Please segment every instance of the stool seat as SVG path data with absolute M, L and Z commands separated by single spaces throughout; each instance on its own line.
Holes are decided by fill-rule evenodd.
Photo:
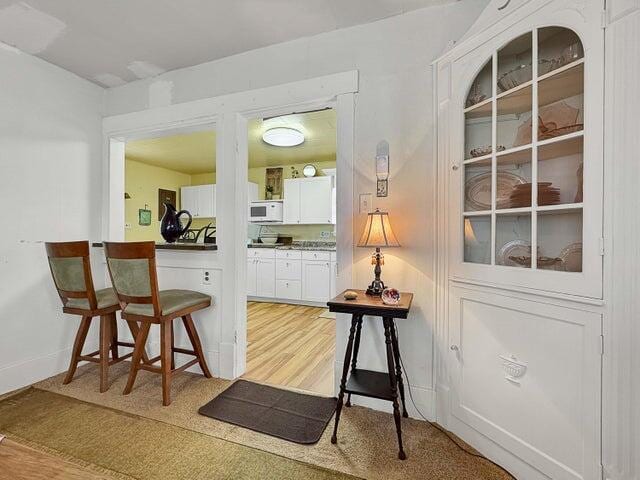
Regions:
M 212 301 L 210 296 L 196 291 L 186 290 L 171 289 L 159 291 L 158 295 L 161 312 L 163 316 L 197 305 Z M 127 314 L 154 317 L 153 304 L 141 304 L 129 303 L 122 312 Z
M 102 309 L 120 305 L 117 296 L 117 295 L 113 288 L 103 288 L 95 291 L 97 303 L 97 309 Z M 65 306 L 64 307 L 91 311 L 88 298 L 69 298 Z

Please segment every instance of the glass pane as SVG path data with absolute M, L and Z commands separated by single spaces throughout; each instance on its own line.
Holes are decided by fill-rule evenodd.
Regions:
M 496 216 L 496 265 L 501 265 L 527 268 L 531 267 L 531 213 L 524 213 L 522 214 L 500 214 Z
M 538 86 L 539 106 L 538 140 L 542 141 L 583 130 L 584 92 L 584 72 L 583 63 L 539 82 Z
M 464 232 L 464 262 L 490 264 L 491 262 L 491 217 L 487 215 L 485 216 L 476 216 L 464 218 L 464 222 L 463 226 Z
M 578 210 L 569 210 L 545 212 L 539 212 L 537 221 L 539 258 L 538 263 L 538 268 L 576 272 L 582 272 L 582 231 L 583 227 L 582 216 L 582 209 Z
M 532 195 L 531 190 L 531 157 L 531 149 L 528 149 L 520 151 L 497 156 L 497 188 L 496 209 L 510 208 L 530 207 Z
M 532 88 L 529 86 L 501 97 L 497 101 L 497 150 L 500 151 L 506 149 L 531 143 L 532 130 L 531 123 L 532 99 Z
M 470 107 L 487 99 L 492 96 L 492 61 L 489 60 L 474 80 L 473 84 L 472 84 L 467 97 L 465 107 Z
M 481 157 L 488 155 L 492 153 L 492 104 L 491 102 L 465 114 L 465 159 Z
M 505 92 L 531 80 L 532 78 L 532 33 L 530 32 L 513 40 L 498 52 L 498 70 L 497 79 L 498 93 Z
M 546 27 L 538 30 L 538 53 L 539 61 L 538 74 L 542 75 L 582 58 L 584 54 L 582 44 L 576 33 L 571 30 L 560 27 Z
M 465 189 L 464 212 L 491 210 L 492 188 L 491 159 L 484 160 L 465 165 Z
M 578 203 L 583 201 L 583 137 L 580 136 L 538 147 L 538 177 L 539 181 L 538 194 L 538 205 L 548 205 Z

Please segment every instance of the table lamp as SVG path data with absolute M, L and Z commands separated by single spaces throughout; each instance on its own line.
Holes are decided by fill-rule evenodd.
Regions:
M 374 272 L 375 277 L 371 284 L 366 291 L 366 295 L 380 296 L 385 286 L 380 278 L 381 272 L 381 265 L 384 264 L 384 257 L 380 250 L 381 247 L 396 247 L 400 246 L 391 227 L 388 213 L 376 209 L 375 212 L 369 213 L 365 227 L 361 237 L 358 243 L 358 247 L 375 247 L 375 252 L 372 256 L 372 265 L 375 265 Z

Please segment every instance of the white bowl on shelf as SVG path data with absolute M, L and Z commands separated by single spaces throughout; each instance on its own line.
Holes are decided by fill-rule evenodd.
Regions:
M 277 243 L 278 237 L 276 236 L 274 237 L 260 237 L 261 242 L 264 244 L 268 244 L 272 245 Z

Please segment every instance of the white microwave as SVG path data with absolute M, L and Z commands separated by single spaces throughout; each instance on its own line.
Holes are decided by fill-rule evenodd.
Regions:
M 249 221 L 254 222 L 283 222 L 283 201 L 255 201 L 250 203 L 249 210 Z

